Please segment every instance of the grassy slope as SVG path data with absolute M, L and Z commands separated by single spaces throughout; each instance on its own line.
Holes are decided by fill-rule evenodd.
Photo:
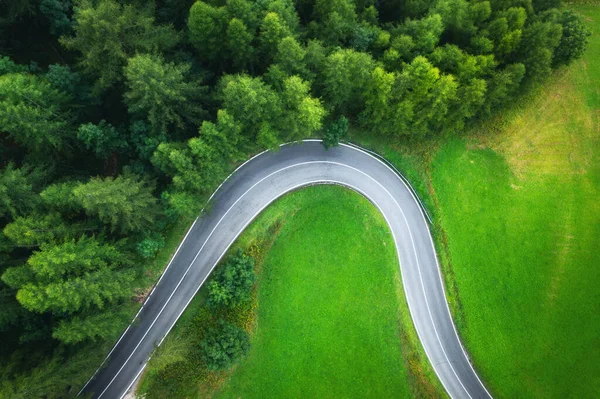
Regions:
M 253 339 L 253 349 L 248 359 L 241 364 L 218 397 L 369 397 L 408 396 L 405 371 L 400 350 L 398 306 L 396 293 L 399 271 L 391 236 L 383 219 L 366 200 L 340 188 L 320 188 L 311 188 L 284 199 L 277 206 L 298 210 L 287 221 L 264 261 L 259 283 L 258 329 Z
M 249 356 L 233 373 L 205 378 L 196 389 L 199 397 L 210 396 L 213 388 L 221 386 L 218 397 L 364 397 L 438 397 L 444 394 L 419 350 L 415 331 L 411 324 L 400 281 L 398 264 L 390 234 L 382 218 L 371 204 L 358 195 L 338 187 L 311 187 L 289 195 L 269 207 L 247 230 L 234 245 L 233 250 L 267 242 L 266 248 L 257 251 L 264 254 L 264 260 L 259 264 L 258 297 L 258 314 L 254 324 L 253 348 Z M 192 319 L 202 299 L 200 294 L 164 343 L 174 349 L 166 352 L 187 352 L 185 339 L 193 323 L 185 322 Z M 157 366 L 150 365 L 139 392 L 149 392 L 155 398 L 159 392 L 192 392 L 188 389 L 170 389 L 162 384 L 156 369 L 162 362 L 160 355 L 153 359 Z
M 597 245 L 600 238 L 600 165 L 597 154 L 600 149 L 598 122 L 600 109 L 600 9 L 596 6 L 577 6 L 594 32 L 587 55 L 569 69 L 562 71 L 532 100 L 503 119 L 502 126 L 498 129 L 498 121 L 487 131 L 483 128 L 478 138 L 467 141 L 453 140 L 443 145 L 435 157 L 431 169 L 440 220 L 447 237 L 447 246 L 461 303 L 460 325 L 466 345 L 485 381 L 499 397 L 564 397 L 586 398 L 600 396 L 600 324 L 597 319 L 600 309 L 600 272 Z

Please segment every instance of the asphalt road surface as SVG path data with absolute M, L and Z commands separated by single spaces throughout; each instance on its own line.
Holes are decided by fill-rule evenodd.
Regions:
M 345 144 L 325 151 L 320 142 L 308 141 L 303 143 L 282 146 L 278 152 L 265 152 L 251 159 L 226 180 L 213 196 L 210 210 L 199 217 L 189 231 L 169 265 L 137 316 L 137 320 L 126 330 L 101 367 L 83 389 L 81 394 L 92 394 L 93 398 L 121 398 L 141 373 L 155 346 L 160 344 L 212 270 L 235 240 L 258 214 L 272 202 L 286 193 L 304 186 L 316 184 L 339 184 L 354 190 L 368 198 L 382 213 L 392 232 L 400 262 L 402 280 L 412 319 L 429 360 L 449 395 L 454 398 L 492 398 L 472 367 L 458 337 L 446 300 L 439 266 L 425 215 L 408 187 L 396 173 L 380 160 L 359 149 Z

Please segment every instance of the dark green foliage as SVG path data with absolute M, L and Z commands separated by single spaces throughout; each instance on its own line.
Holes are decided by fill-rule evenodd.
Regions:
M 85 94 L 81 85 L 81 77 L 77 72 L 73 72 L 69 66 L 53 64 L 48 66 L 48 71 L 46 72 L 45 77 L 55 88 L 70 96 L 71 98 L 81 100 L 85 99 Z
M 42 0 L 39 7 L 40 11 L 48 20 L 50 24 L 50 32 L 52 35 L 59 36 L 63 34 L 70 34 L 72 31 L 72 22 L 69 17 L 69 13 L 71 9 L 71 0 Z
M 341 116 L 336 120 L 328 123 L 324 129 L 322 142 L 325 148 L 327 149 L 338 145 L 340 140 L 346 138 L 348 133 L 349 123 L 347 117 Z
M 75 35 L 71 37 L 63 36 L 60 42 L 67 48 L 78 51 L 81 55 L 79 65 L 87 73 L 95 78 L 95 87 L 98 92 L 111 87 L 122 79 L 122 69 L 126 62 L 128 56 L 132 56 L 137 52 L 150 52 L 161 51 L 173 47 L 179 39 L 178 34 L 169 26 L 154 25 L 154 19 L 148 9 L 143 9 L 129 4 L 123 5 L 113 0 L 104 0 L 98 3 L 87 0 L 81 0 L 76 3 L 74 18 L 76 22 L 74 29 Z
M 36 0 L 6 0 L 0 2 L 0 28 L 14 23 L 27 16 L 35 14 L 36 8 Z
M 236 256 L 230 256 L 224 264 L 220 265 L 214 273 L 208 287 L 209 292 L 207 300 L 208 304 L 213 307 L 226 306 L 235 306 L 245 301 L 249 300 L 253 284 L 255 280 L 254 263 L 254 259 L 243 253 L 240 248 Z
M 124 151 L 127 147 L 127 142 L 122 136 L 114 127 L 102 120 L 99 124 L 96 125 L 91 123 L 83 124 L 78 128 L 77 137 L 85 146 L 89 150 L 95 153 L 99 158 L 104 159 L 111 155 L 114 152 Z
M 39 202 L 39 198 L 33 187 L 39 183 L 41 173 L 37 170 L 33 170 L 27 167 L 23 167 L 19 169 L 15 168 L 13 163 L 9 163 L 6 167 L 0 170 L 0 218 L 9 217 L 13 219 L 19 216 L 23 216 L 34 210 Z
M 88 341 L 100 341 L 118 336 L 122 331 L 122 326 L 131 319 L 131 315 L 127 306 L 121 304 L 108 309 L 100 313 L 96 312 L 92 312 L 88 315 L 76 316 L 70 319 L 61 320 L 55 329 L 53 330 L 52 337 L 66 344 L 70 345 Z
M 145 160 L 150 160 L 153 154 L 161 142 L 167 142 L 167 137 L 166 132 L 160 131 L 157 132 L 152 130 L 148 123 L 142 120 L 134 120 L 131 124 L 129 129 L 130 137 L 130 142 L 137 152 L 140 159 Z
M 199 82 L 187 80 L 187 74 L 190 69 L 189 65 L 180 65 L 172 63 L 166 63 L 161 57 L 149 55 L 136 55 L 128 60 L 125 69 L 126 84 L 129 89 L 123 94 L 130 113 L 138 117 L 142 117 L 147 119 L 152 130 L 158 133 L 165 133 L 171 128 L 183 129 L 186 123 L 197 124 L 204 112 L 199 103 L 199 99 L 203 90 Z
M 523 31 L 523 39 L 521 43 L 522 62 L 525 66 L 526 71 L 525 76 L 533 83 L 538 83 L 548 78 L 551 72 L 553 52 L 558 45 L 562 35 L 562 28 L 560 24 L 549 22 L 536 21 L 526 27 Z
M 23 72 L 27 71 L 27 68 L 25 66 L 14 63 L 9 57 L 5 56 L 0 56 L 0 75 L 4 75 L 5 74 Z
M 223 321 L 221 321 L 216 328 L 210 328 L 201 343 L 202 355 L 208 369 L 213 370 L 223 370 L 229 368 L 248 353 L 250 346 L 249 337 L 247 332 L 233 324 Z
M 562 35 L 559 44 L 554 52 L 552 61 L 554 66 L 566 65 L 570 64 L 573 60 L 580 58 L 583 54 L 587 46 L 591 33 L 583 24 L 579 17 L 572 10 L 564 10 L 560 15 L 558 21 L 562 27 Z
M 221 54 L 223 50 L 222 41 L 226 28 L 226 15 L 224 7 L 216 8 L 202 1 L 198 1 L 190 8 L 188 23 L 189 39 L 191 43 L 198 51 L 201 58 L 211 62 L 215 62 L 221 58 Z

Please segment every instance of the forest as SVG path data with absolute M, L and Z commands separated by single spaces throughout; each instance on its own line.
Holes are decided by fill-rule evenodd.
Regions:
M 353 125 L 389 140 L 414 140 L 463 132 L 467 127 L 492 116 L 584 53 L 589 34 L 575 13 L 563 8 L 559 0 L 154 0 L 0 0 L 0 276 L 0 398 L 54 398 L 75 396 L 125 327 L 158 276 L 149 276 L 145 266 L 161 251 L 175 222 L 196 218 L 209 195 L 238 163 L 262 149 L 276 149 L 281 143 L 322 136 L 325 146 L 336 145 Z

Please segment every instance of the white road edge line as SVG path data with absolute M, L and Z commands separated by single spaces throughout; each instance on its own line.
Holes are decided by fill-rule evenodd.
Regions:
M 86 383 L 77 394 L 76 396 L 79 396 L 97 374 L 113 352 L 127 332 L 133 324 L 154 292 L 156 288 L 171 265 L 177 254 L 200 217 L 199 215 L 194 221 L 188 230 L 186 234 L 171 258 L 167 266 L 163 271 L 159 279 L 156 283 L 138 311 L 126 329 L 114 345 L 101 364 L 96 370 L 92 376 L 88 379 Z M 228 175 L 212 194 L 207 201 L 207 205 L 210 201 L 223 185 L 241 168 L 252 160 L 269 151 L 270 150 L 264 150 L 250 158 L 237 167 L 235 170 Z M 206 204 L 200 211 L 201 215 L 205 210 Z
M 409 224 L 403 211 L 395 199 L 383 185 L 367 174 L 359 170 L 348 165 L 330 161 L 309 161 L 287 166 L 272 173 L 262 179 L 251 187 L 241 196 L 235 202 L 220 219 L 207 238 L 199 251 L 161 310 L 131 354 L 104 390 L 99 397 L 100 398 L 116 378 L 121 371 L 132 356 L 162 313 L 162 312 L 176 291 L 207 242 L 228 212 L 251 190 L 267 178 L 281 171 L 293 167 L 313 163 L 329 163 L 347 167 L 357 171 L 367 176 L 384 189 L 400 209 L 408 229 L 414 250 L 422 286 L 430 318 L 436 334 L 437 339 L 450 367 L 468 396 L 469 395 L 448 358 L 444 348 L 440 340 L 428 303 L 423 283 L 418 257 Z M 391 225 L 377 204 L 366 194 L 357 188 L 345 183 L 331 180 L 318 180 L 320 181 L 307 182 L 285 191 L 272 200 L 263 207 L 252 218 L 236 236 L 230 245 L 234 242 L 241 233 L 254 218 L 265 208 L 278 198 L 290 191 L 299 187 L 306 186 L 312 184 L 326 183 L 339 184 L 351 188 L 360 193 L 375 205 L 386 220 L 391 231 Z M 339 144 L 343 146 L 362 153 L 378 161 L 394 174 L 402 183 L 407 188 L 417 205 L 420 203 L 415 199 L 415 194 L 397 174 L 397 173 L 381 160 L 359 147 L 343 143 Z M 454 331 L 469 366 L 488 395 L 491 396 L 477 375 L 469 361 L 463 346 L 457 333 L 448 305 L 447 300 L 443 300 L 446 304 L 446 309 L 451 320 Z M 151 296 L 154 290 L 170 266 L 195 224 L 199 218 L 197 218 L 192 225 L 183 239 L 148 298 Z M 122 335 L 104 361 L 98 369 L 78 394 L 80 394 L 94 377 L 111 354 L 133 323 L 141 311 L 144 305 L 143 304 L 130 325 Z M 213 198 L 222 186 L 232 175 L 249 162 L 268 151 L 266 150 L 249 159 L 242 164 L 231 173 L 218 187 L 209 198 L 208 202 Z M 435 258 L 438 271 L 439 281 L 444 293 L 444 299 L 446 299 L 439 263 L 436 254 Z M 186 305 L 158 344 L 160 346 L 187 306 Z M 196 293 L 230 246 L 228 246 L 227 250 L 221 254 L 219 259 L 196 290 Z M 147 365 L 145 362 L 143 367 L 129 386 L 123 395 L 123 397 Z M 435 247 L 432 240 L 431 234 L 428 229 L 430 243 L 435 253 Z M 302 142 L 322 142 L 318 139 L 307 139 Z M 419 205 L 421 216 L 427 225 L 423 211 Z M 291 145 L 295 143 L 285 143 L 279 146 Z M 400 254 L 397 248 L 398 257 L 400 262 Z M 396 240 L 392 230 L 395 242 Z
M 448 364 L 467 395 L 471 398 L 471 396 L 460 379 L 448 357 L 440 338 L 432 316 L 422 278 L 419 260 L 411 229 L 403 210 L 396 200 L 384 186 L 368 174 L 353 167 L 342 163 L 331 161 L 308 161 L 286 166 L 277 170 L 264 177 L 248 189 L 234 202 L 217 223 L 194 258 L 183 276 L 165 303 L 163 307 L 142 338 L 123 365 L 117 372 L 113 378 L 99 397 L 100 398 L 116 378 L 142 342 L 158 319 L 183 280 L 189 271 L 214 232 L 219 226 L 225 217 L 246 194 L 268 178 L 284 170 L 310 164 L 332 164 L 348 168 L 364 175 L 369 178 L 383 189 L 390 197 L 402 214 L 410 236 L 414 254 L 418 269 L 426 305 L 428 312 L 436 337 Z M 378 204 L 361 190 L 350 184 L 333 180 L 317 180 L 300 184 L 289 189 L 279 194 L 259 210 L 244 226 L 236 235 L 231 244 L 234 242 L 252 220 L 269 205 L 278 198 L 288 192 L 300 187 L 316 183 L 325 182 L 337 183 L 351 188 L 360 193 L 371 201 L 379 210 L 386 220 L 394 238 L 394 242 L 397 242 L 389 221 Z M 197 288 L 193 295 L 164 335 L 158 345 L 160 346 L 183 312 L 187 307 L 191 301 L 230 246 L 229 245 L 211 268 L 209 272 Z M 396 245 L 399 262 L 401 256 Z M 408 302 L 408 297 L 404 292 Z M 402 287 L 406 287 L 405 283 Z
M 442 287 L 442 291 L 444 295 L 446 308 L 452 324 L 456 337 L 457 337 L 463 353 L 471 370 L 476 377 L 478 381 L 488 395 L 490 399 L 493 398 L 492 396 L 483 383 L 474 369 L 471 363 L 458 333 L 451 313 L 449 307 L 446 294 L 445 287 L 443 283 L 443 278 L 441 274 L 441 269 L 434 244 L 429 226 L 427 226 L 429 239 L 432 248 L 435 256 L 436 265 L 438 270 L 439 280 L 440 286 Z M 378 161 L 395 174 L 398 179 L 408 190 L 416 203 L 419 204 L 420 202 L 416 197 L 414 193 L 404 180 L 398 176 L 396 172 L 392 169 L 385 162 L 369 153 L 366 149 L 357 145 L 341 143 L 339 145 L 356 150 Z M 420 206 L 421 214 L 424 222 L 427 222 L 426 218 Z

